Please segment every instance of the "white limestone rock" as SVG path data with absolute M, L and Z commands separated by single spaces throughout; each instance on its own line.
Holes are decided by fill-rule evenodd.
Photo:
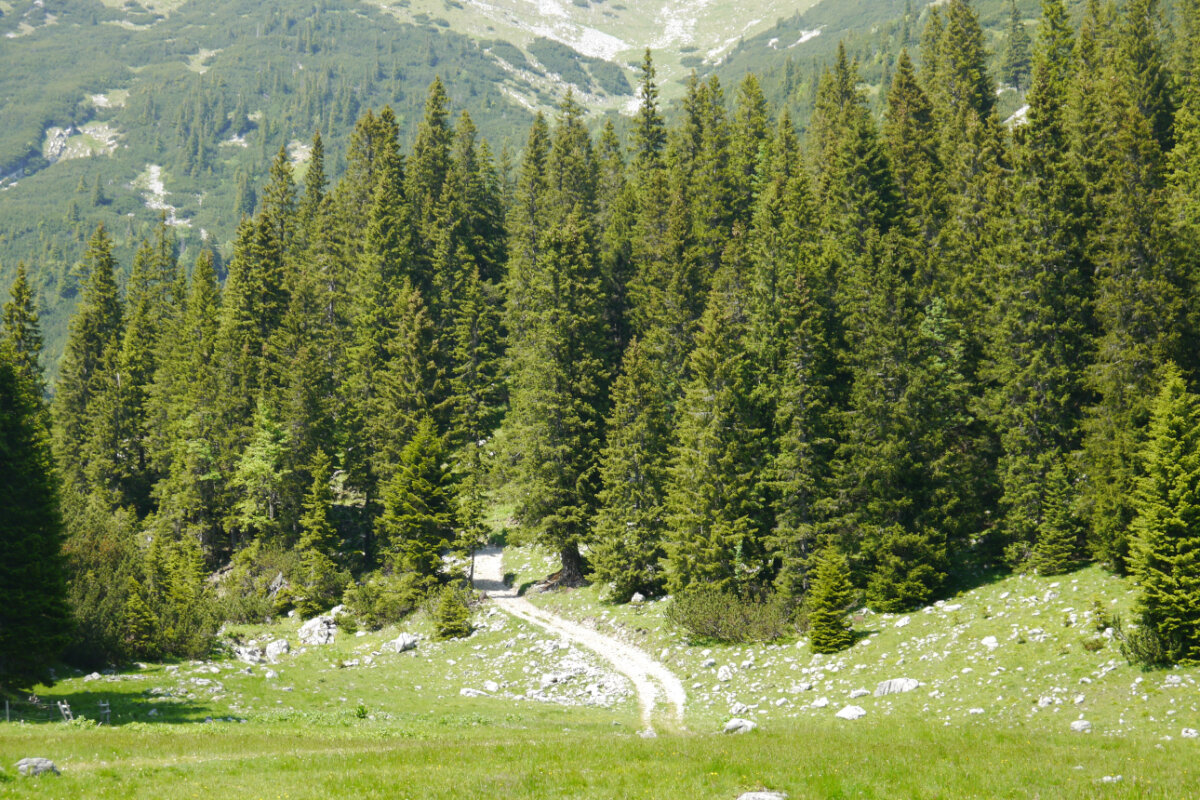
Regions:
M 861 706 L 849 705 L 836 712 L 835 716 L 841 719 L 848 720 L 856 720 L 861 718 L 866 715 L 866 711 Z
M 279 639 L 271 642 L 265 647 L 265 657 L 272 664 L 277 663 L 282 656 L 290 652 L 290 643 L 285 639 Z
M 17 762 L 17 771 L 21 776 L 30 777 L 37 777 L 47 773 L 51 773 L 58 776 L 60 773 L 54 762 L 45 758 L 33 757 L 31 758 L 24 758 Z
M 1078 733 L 1090 733 L 1092 730 L 1092 725 L 1090 721 L 1082 719 L 1070 722 L 1070 731 Z
M 744 718 L 734 717 L 724 724 L 723 733 L 728 734 L 744 734 L 753 730 L 758 726 L 755 722 Z
M 409 633 L 401 633 L 395 639 L 385 643 L 381 649 L 385 651 L 389 651 L 397 653 L 402 653 L 407 651 L 416 649 L 419 640 L 417 636 Z
M 307 621 L 300 628 L 298 634 L 300 642 L 309 645 L 325 645 L 332 644 L 336 635 L 337 627 L 333 617 L 329 616 L 318 616 Z
M 874 696 L 879 697 L 891 694 L 906 693 L 914 690 L 919 687 L 920 682 L 912 678 L 902 677 L 887 680 L 880 682 L 875 689 Z

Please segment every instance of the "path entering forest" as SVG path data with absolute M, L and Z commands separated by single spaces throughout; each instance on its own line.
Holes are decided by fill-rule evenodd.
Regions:
M 507 585 L 504 580 L 502 548 L 488 547 L 476 552 L 474 570 L 474 587 L 489 597 L 499 608 L 517 618 L 546 629 L 595 652 L 632 681 L 638 694 L 642 722 L 648 731 L 652 731 L 653 711 L 660 698 L 667 705 L 674 707 L 674 721 L 681 729 L 687 696 L 683 685 L 671 671 L 640 649 L 536 607 L 523 597 L 518 596 L 516 588 Z

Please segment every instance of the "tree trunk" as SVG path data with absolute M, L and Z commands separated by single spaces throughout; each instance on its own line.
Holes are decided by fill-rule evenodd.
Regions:
M 560 557 L 562 568 L 554 583 L 561 587 L 575 587 L 585 585 L 584 572 L 584 562 L 577 545 L 571 544 L 560 548 Z

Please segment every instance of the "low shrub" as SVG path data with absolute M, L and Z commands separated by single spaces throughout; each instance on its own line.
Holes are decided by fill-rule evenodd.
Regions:
M 433 584 L 432 580 L 410 573 L 395 575 L 376 573 L 357 583 L 353 583 L 344 591 L 343 602 L 356 619 L 367 629 L 376 629 L 398 622 L 416 610 L 426 598 Z
M 745 598 L 711 587 L 698 587 L 686 591 L 672 600 L 667 610 L 668 619 L 688 631 L 693 638 L 730 642 L 771 641 L 793 632 L 792 610 L 784 598 L 776 593 L 763 599 Z

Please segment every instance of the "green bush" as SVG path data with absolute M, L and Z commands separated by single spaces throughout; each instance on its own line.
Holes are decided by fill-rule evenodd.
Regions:
M 294 599 L 289 583 L 289 576 L 295 575 L 300 567 L 299 555 L 291 550 L 263 547 L 257 541 L 236 553 L 228 570 L 221 579 L 218 592 L 220 618 L 235 623 L 259 623 L 274 615 L 286 613 L 292 606 Z
M 376 573 L 348 586 L 343 596 L 343 602 L 354 616 L 365 628 L 376 629 L 399 621 L 417 609 L 427 596 L 433 583 L 431 579 L 411 573 L 396 575 L 387 575 Z
M 791 617 L 789 604 L 781 595 L 775 594 L 763 600 L 747 599 L 710 587 L 697 587 L 689 590 L 672 600 L 667 610 L 668 619 L 688 631 L 693 638 L 730 642 L 771 641 L 782 637 L 795 630 Z

